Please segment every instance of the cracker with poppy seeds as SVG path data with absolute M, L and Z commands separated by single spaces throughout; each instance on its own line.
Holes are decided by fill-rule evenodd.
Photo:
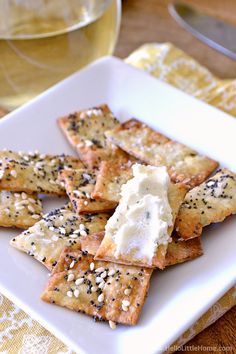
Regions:
M 50 278 L 46 288 L 41 296 L 42 300 L 51 303 L 62 306 L 77 312 L 81 312 L 94 317 L 94 319 L 112 321 L 108 323 L 120 323 L 128 325 L 135 325 L 140 315 L 149 287 L 152 270 L 147 268 L 143 269 L 139 267 L 129 266 L 94 260 L 92 256 L 84 252 L 65 249 L 61 255 L 59 261 Z
M 35 224 L 42 216 L 42 202 L 38 199 L 36 194 L 17 193 L 4 190 L 0 190 L 0 226 L 5 227 L 15 227 L 25 229 Z
M 62 170 L 60 173 L 60 178 L 64 183 L 67 194 L 69 197 L 74 209 L 76 213 L 92 213 L 110 211 L 116 207 L 116 203 L 107 201 L 102 201 L 93 199 L 91 195 L 94 189 L 96 181 L 96 173 L 94 170 L 82 169 L 77 169 L 75 170 L 70 169 L 66 170 Z
M 66 195 L 65 189 L 58 179 L 58 173 L 61 169 L 72 168 L 82 168 L 83 166 L 82 162 L 76 157 L 64 155 L 49 155 L 41 154 L 37 152 L 32 153 L 14 152 L 9 150 L 0 152 L 0 189 L 9 190 L 18 192 L 23 191 L 27 193 L 40 193 L 54 195 Z
M 98 172 L 96 182 L 92 196 L 93 198 L 98 199 L 105 200 L 118 203 L 120 199 L 121 186 L 127 182 L 128 180 L 132 178 L 132 166 L 137 160 L 128 155 L 125 158 L 114 161 L 102 161 Z
M 178 264 L 178 263 L 182 263 L 187 261 L 192 260 L 202 255 L 203 251 L 200 237 L 184 241 L 172 236 L 172 240 L 168 245 L 168 247 L 165 259 L 165 267 Z
M 205 156 L 200 155 L 195 151 L 184 145 L 170 139 L 162 134 L 155 131 L 143 123 L 135 119 L 132 119 L 115 127 L 111 130 L 104 133 L 110 142 L 116 145 L 131 155 L 148 164 L 156 166 L 167 166 L 171 179 L 175 183 L 180 182 L 191 188 L 201 183 L 217 168 L 218 164 L 217 162 Z
M 220 170 L 214 175 L 200 185 L 189 191 L 186 195 L 183 203 L 179 211 L 176 221 L 175 229 L 179 237 L 183 239 L 187 239 L 201 236 L 202 228 L 212 223 L 222 222 L 226 217 L 236 213 L 236 174 L 226 169 Z
M 163 166 L 160 169 L 149 166 L 143 166 L 138 164 L 133 166 L 133 171 L 134 177 L 122 187 L 122 194 L 120 202 L 114 213 L 108 221 L 105 231 L 105 236 L 95 256 L 95 259 L 120 263 L 121 264 L 129 264 L 147 267 L 157 267 L 163 269 L 165 266 L 165 258 L 168 246 L 168 242 L 166 238 L 171 236 L 178 211 L 186 193 L 186 186 L 179 184 L 168 183 L 166 192 L 159 192 L 160 196 L 158 198 L 156 192 L 164 186 L 157 181 L 157 174 L 159 174 L 161 180 L 164 176 L 168 175 L 166 170 Z M 154 237 L 153 233 L 157 231 L 157 238 L 159 228 L 154 231 L 158 217 L 158 203 L 162 197 L 162 193 L 164 193 L 170 208 L 170 221 L 165 221 L 160 219 L 161 225 L 165 224 L 167 234 L 164 241 L 160 236 L 160 243 L 152 241 Z M 140 249 L 148 250 L 151 244 L 153 251 L 153 255 L 151 259 Z M 146 177 L 146 173 L 150 173 L 150 179 L 141 176 L 143 172 Z M 116 240 L 121 240 L 118 247 Z M 146 245 L 142 243 L 146 238 Z M 160 211 L 165 207 L 162 204 Z M 154 197 L 156 204 L 152 203 Z M 129 190 L 129 195 L 126 194 Z M 147 200 L 145 205 L 144 200 Z M 144 231 L 147 234 L 143 235 Z
M 192 260 L 202 255 L 203 251 L 201 242 L 201 238 L 196 238 L 184 241 L 179 240 L 177 237 L 172 235 L 172 241 L 168 245 L 168 246 L 165 258 L 165 267 Z M 87 252 L 92 255 L 95 255 L 104 237 L 105 233 L 106 232 L 102 231 L 95 234 L 91 234 L 87 236 L 83 236 L 80 238 L 81 250 Z
M 72 206 L 70 205 L 54 210 L 47 214 L 38 222 L 27 230 L 22 233 L 11 240 L 11 245 L 20 250 L 28 254 L 44 264 L 50 271 L 58 260 L 61 252 L 66 246 L 70 246 L 75 249 L 80 248 L 80 236 L 91 234 L 104 230 L 109 215 L 104 213 L 96 214 L 86 214 L 78 216 L 72 210 Z
M 70 143 L 76 150 L 80 158 L 85 164 L 87 167 L 91 168 L 98 167 L 101 161 L 109 159 L 116 155 L 122 155 L 125 153 L 109 142 L 104 135 L 105 131 L 112 129 L 119 124 L 118 120 L 114 116 L 107 105 L 102 105 L 89 109 L 80 111 L 58 119 L 58 123 L 62 131 Z

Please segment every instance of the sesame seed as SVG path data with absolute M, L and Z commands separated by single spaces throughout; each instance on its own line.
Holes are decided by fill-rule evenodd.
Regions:
M 20 194 L 18 193 L 14 193 L 14 196 L 17 198 L 21 197 L 20 196 Z
M 96 277 L 96 283 L 101 283 L 103 280 L 104 279 L 100 277 Z
M 91 290 L 93 293 L 97 291 L 97 287 L 96 286 L 93 286 L 92 285 Z
M 30 204 L 28 207 L 28 210 L 34 213 L 35 211 L 35 210 Z
M 27 196 L 25 192 L 22 192 L 21 195 L 22 199 L 27 199 Z
M 70 265 L 70 268 L 73 268 L 75 264 L 75 261 L 73 260 Z
M 71 272 L 68 276 L 67 281 L 69 282 L 74 280 L 74 274 L 72 273 Z
M 100 276 L 102 277 L 100 278 L 105 278 L 107 276 L 107 272 L 105 270 Z
M 17 176 L 17 172 L 14 170 L 13 169 L 10 173 L 10 175 L 14 177 L 15 179 Z
M 79 289 L 75 289 L 74 291 L 74 295 L 77 299 L 78 298 L 80 293 Z
M 34 219 L 39 219 L 41 216 L 37 214 L 33 214 L 31 217 Z
M 54 180 L 50 179 L 49 178 L 49 183 L 52 184 L 56 184 L 56 182 Z
M 33 204 L 37 203 L 36 202 L 33 198 L 28 198 L 28 201 Z
M 109 269 L 108 276 L 111 276 L 115 274 L 115 270 L 114 269 L 111 269 L 110 271 Z
M 126 306 L 124 307 L 129 307 L 130 305 L 130 301 L 126 300 L 122 300 L 122 305 Z
M 97 302 L 103 302 L 104 300 L 104 294 L 103 293 L 99 295 L 97 300 L 99 301 Z
M 91 194 L 87 192 L 85 193 L 86 197 L 86 198 L 90 199 L 91 198 Z
M 81 236 L 87 236 L 87 232 L 83 230 L 81 230 L 80 233 Z
M 58 228 L 61 233 L 65 235 L 66 233 L 66 232 L 65 228 L 61 227 Z
M 86 230 L 86 229 L 85 225 L 81 223 L 79 226 L 79 229 L 82 230 Z
M 78 278 L 75 282 L 76 285 L 79 285 L 83 283 L 84 279 L 85 278 Z
M 67 291 L 67 296 L 71 298 L 73 297 L 73 292 L 71 291 Z
M 82 175 L 84 179 L 88 180 L 88 181 L 92 179 L 90 175 L 87 173 L 83 173 Z
M 104 270 L 104 267 L 100 267 L 95 270 L 96 273 L 100 273 L 104 272 L 105 268 Z
M 130 295 L 131 291 L 131 289 L 128 289 L 128 288 L 124 290 L 124 294 L 126 295 Z
M 84 201 L 84 205 L 87 206 L 88 205 L 88 201 Z
M 26 207 L 22 206 L 16 206 L 16 210 L 18 210 L 19 211 L 24 209 Z
M 110 320 L 109 321 L 109 325 L 112 330 L 116 329 L 116 323 Z
M 28 201 L 24 200 L 20 200 L 22 201 L 16 201 L 15 205 L 18 206 L 22 206 L 23 205 L 24 206 L 28 204 Z
M 126 307 L 126 306 L 122 304 L 122 310 L 126 312 L 128 311 L 128 307 Z
M 103 281 L 99 284 L 98 288 L 100 289 L 103 289 L 105 285 L 105 281 Z
M 50 226 L 49 229 L 50 231 L 54 231 L 55 228 L 52 226 Z
M 93 144 L 91 140 L 87 140 L 86 138 L 85 143 L 85 145 L 88 147 L 92 146 Z
M 91 264 L 90 262 L 90 270 L 93 271 L 95 266 L 93 261 Z
M 71 236 L 69 237 L 74 239 L 78 237 L 78 235 L 73 233 L 74 234 L 69 235 Z

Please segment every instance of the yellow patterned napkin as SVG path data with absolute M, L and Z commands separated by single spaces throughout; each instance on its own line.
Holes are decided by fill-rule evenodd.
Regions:
M 236 80 L 220 80 L 210 73 L 209 71 L 183 52 L 167 42 L 166 44 L 148 44 L 143 46 L 130 55 L 125 62 L 144 70 L 168 83 L 235 116 L 236 116 Z M 0 353 L 9 354 L 21 353 L 24 354 L 61 354 L 65 353 L 70 354 L 74 353 L 60 341 L 6 298 L 0 294 Z M 236 304 L 236 286 L 231 289 L 208 311 L 168 349 L 169 352 L 177 350 L 178 347 L 184 344 L 215 321 Z

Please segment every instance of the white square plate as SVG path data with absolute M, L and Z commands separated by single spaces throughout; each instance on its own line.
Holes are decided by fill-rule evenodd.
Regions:
M 118 326 L 113 332 L 106 323 L 94 323 L 91 318 L 41 301 L 39 297 L 48 280 L 48 272 L 43 266 L 33 259 L 9 246 L 9 239 L 16 235 L 18 231 L 1 229 L 0 242 L 0 291 L 8 297 L 78 353 L 125 354 L 148 354 L 162 352 L 227 291 L 236 282 L 236 264 L 235 260 L 236 238 L 236 217 L 230 217 L 224 223 L 205 229 L 203 240 L 205 254 L 196 260 L 161 271 L 156 271 L 152 278 L 149 294 L 137 326 L 133 327 Z M 236 172 L 235 152 L 236 148 L 236 121 L 228 115 L 208 105 L 203 103 L 168 85 L 163 83 L 143 72 L 133 68 L 117 59 L 108 57 L 96 62 L 53 87 L 26 105 L 8 115 L 0 121 L 0 149 L 5 147 L 17 150 L 37 150 L 47 153 L 73 153 L 56 124 L 57 117 L 78 110 L 103 103 L 107 103 L 118 118 L 122 121 L 134 116 L 160 131 L 219 161 Z M 49 199 L 44 203 L 47 210 L 62 205 L 62 200 Z

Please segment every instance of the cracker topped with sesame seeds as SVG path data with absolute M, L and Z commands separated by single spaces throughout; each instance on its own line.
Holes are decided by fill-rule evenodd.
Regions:
M 65 249 L 62 253 L 45 290 L 41 296 L 44 301 L 65 307 L 75 311 L 85 313 L 100 321 L 105 320 L 109 321 L 111 328 L 115 328 L 115 323 L 120 323 L 129 325 L 133 325 L 137 323 L 142 308 L 148 291 L 152 269 L 143 268 L 132 266 L 126 266 L 112 263 L 94 260 L 92 256 L 84 252 Z
M 115 127 L 111 130 L 105 133 L 106 137 L 113 143 L 131 155 L 150 165 L 159 166 L 166 166 L 173 182 L 176 183 L 180 182 L 185 184 L 190 188 L 192 188 L 205 180 L 217 167 L 218 163 L 207 157 L 200 155 L 195 151 L 182 144 L 178 143 L 155 131 L 143 123 L 135 119 L 132 119 Z
M 63 169 L 70 168 L 82 168 L 83 166 L 82 162 L 76 157 L 64 155 L 47 155 L 36 152 L 32 153 L 15 152 L 8 150 L 0 152 L 0 189 L 15 191 L 23 191 L 27 193 L 38 193 L 56 195 L 66 195 L 65 190 L 58 178 L 58 172 Z
M 73 207 L 76 213 L 91 213 L 111 211 L 116 207 L 116 203 L 107 201 L 102 201 L 96 200 L 92 198 L 92 194 L 96 181 L 96 171 L 92 170 L 84 169 L 77 169 L 75 170 L 70 169 L 66 170 L 62 170 L 60 173 L 60 178 L 64 183 L 67 194 L 71 201 Z
M 214 175 L 197 187 L 196 187 L 188 192 L 185 197 L 184 202 L 181 207 L 176 222 L 175 229 L 180 238 L 187 239 L 197 237 L 201 235 L 203 227 L 213 223 L 221 222 L 228 216 L 236 213 L 236 174 L 226 169 L 220 170 Z
M 42 215 L 42 204 L 35 194 L 26 194 L 25 192 L 19 193 L 4 190 L 0 190 L 0 226 L 7 227 L 14 227 L 26 229 L 34 224 L 41 219 Z
M 51 270 L 58 260 L 63 247 L 70 246 L 75 249 L 80 248 L 80 236 L 84 236 L 104 230 L 109 214 L 102 213 L 98 214 L 86 214 L 78 216 L 72 211 L 72 207 L 69 203 L 69 205 L 53 211 L 43 216 L 43 218 L 33 226 L 16 237 L 11 240 L 11 245 L 20 250 L 25 252 L 44 264 L 47 268 Z
M 70 143 L 76 150 L 78 152 L 79 156 L 86 166 L 90 168 L 97 167 L 102 160 L 106 160 L 111 158 L 118 153 L 122 154 L 121 150 L 109 143 L 104 135 L 105 131 L 112 129 L 119 124 L 118 120 L 113 115 L 107 105 L 103 105 L 85 110 L 71 114 L 66 117 L 59 118 L 58 123 L 62 131 Z

